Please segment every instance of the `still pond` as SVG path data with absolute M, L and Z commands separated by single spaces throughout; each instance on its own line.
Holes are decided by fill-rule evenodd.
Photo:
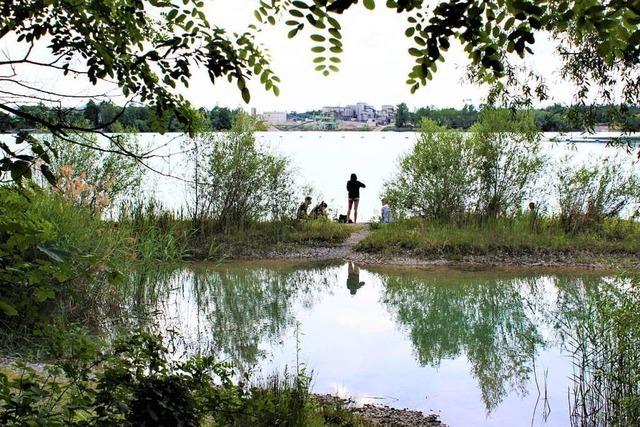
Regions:
M 313 375 L 313 392 L 349 396 L 359 403 L 377 403 L 438 413 L 444 422 L 452 426 L 565 426 L 569 424 L 568 398 L 574 366 L 572 362 L 572 329 L 581 318 L 580 313 L 589 295 L 612 278 L 589 272 L 530 273 L 477 271 L 394 269 L 345 263 L 306 264 L 252 263 L 202 264 L 174 269 L 156 269 L 135 275 L 126 303 L 131 319 L 153 321 L 164 331 L 182 337 L 174 346 L 175 354 L 211 351 L 256 378 L 302 366 Z

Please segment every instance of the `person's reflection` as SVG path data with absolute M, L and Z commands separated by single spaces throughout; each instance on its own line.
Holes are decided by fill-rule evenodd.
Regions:
M 360 272 L 359 267 L 353 264 L 355 263 L 349 261 L 348 268 L 347 287 L 349 290 L 351 295 L 355 295 L 358 289 L 362 287 L 366 283 L 359 280 L 359 276 Z

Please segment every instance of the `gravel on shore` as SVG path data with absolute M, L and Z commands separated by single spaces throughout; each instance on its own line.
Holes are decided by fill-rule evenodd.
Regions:
M 367 421 L 376 426 L 405 426 L 428 427 L 448 427 L 439 418 L 437 414 L 425 414 L 419 411 L 408 409 L 399 409 L 384 405 L 376 405 L 372 404 L 356 405 L 354 401 L 350 399 L 344 399 L 337 396 L 325 394 L 327 395 L 314 395 L 315 399 L 322 404 L 339 404 L 349 409 L 350 412 L 363 418 Z

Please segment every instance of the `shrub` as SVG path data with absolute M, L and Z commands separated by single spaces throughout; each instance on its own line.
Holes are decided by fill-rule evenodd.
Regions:
M 452 219 L 465 213 L 475 190 L 475 173 L 473 169 L 472 148 L 469 142 L 461 132 L 440 127 L 431 120 L 423 119 L 421 126 L 421 134 L 411 153 L 402 157 L 399 162 L 399 171 L 395 177 L 385 183 L 384 194 L 397 213 L 418 215 L 433 219 Z
M 219 229 L 225 232 L 241 230 L 254 222 L 262 220 L 271 220 L 280 221 L 291 217 L 295 210 L 295 195 L 293 173 L 288 159 L 271 153 L 257 144 L 253 134 L 257 124 L 252 117 L 245 115 L 238 115 L 230 132 L 222 134 L 204 134 L 204 155 L 207 161 L 204 177 L 199 178 L 199 192 L 196 203 L 203 215 L 213 219 Z
M 364 425 L 363 421 L 339 406 L 323 408 L 310 397 L 310 378 L 302 370 L 294 375 L 272 376 L 262 384 L 247 388 L 241 380 L 236 386 L 232 380 L 235 376 L 231 365 L 217 362 L 211 357 L 195 356 L 183 361 L 171 361 L 160 336 L 140 330 L 118 338 L 109 346 L 78 331 L 51 333 L 52 339 L 50 355 L 55 362 L 51 365 L 44 365 L 43 373 L 18 362 L 13 372 L 0 372 L 0 424 L 8 426 L 41 425 L 54 426 L 82 425 L 123 426 L 186 426 L 208 425 L 241 426 L 283 426 Z
M 607 161 L 600 165 L 584 165 L 578 168 L 568 167 L 560 168 L 557 173 L 556 187 L 560 209 L 559 219 L 564 231 L 575 233 L 595 228 L 601 228 L 605 219 L 619 216 L 623 209 L 633 204 L 637 204 L 640 199 L 640 190 L 638 177 L 631 171 L 626 171 L 621 163 L 614 161 Z
M 118 271 L 110 262 L 110 257 L 123 256 L 124 236 L 115 230 L 107 230 L 98 217 L 89 208 L 75 208 L 58 195 L 35 186 L 21 188 L 10 186 L 0 186 L 0 198 L 3 202 L 0 206 L 0 309 L 4 316 L 0 316 L 1 323 L 11 322 L 20 327 L 28 326 L 46 319 L 54 305 L 60 301 L 60 296 L 81 298 L 84 304 L 73 304 L 77 308 L 89 308 L 106 290 L 108 281 L 118 276 Z M 86 285 L 80 287 L 75 285 L 82 282 Z
M 508 216 L 519 210 L 527 193 L 532 187 L 545 162 L 540 153 L 540 132 L 536 127 L 531 113 L 524 111 L 513 112 L 506 110 L 485 109 L 481 112 L 478 122 L 470 129 L 473 152 L 475 175 L 478 179 L 477 210 L 484 218 L 496 218 L 500 216 Z
M 80 206 L 87 206 L 97 211 L 108 209 L 125 198 L 134 194 L 139 188 L 142 176 L 142 169 L 135 157 L 137 151 L 136 142 L 129 136 L 120 135 L 105 141 L 104 152 L 88 147 L 100 145 L 95 135 L 77 135 L 73 137 L 78 140 L 78 144 L 54 137 L 51 145 L 58 154 L 52 160 L 51 166 L 57 177 L 57 190 L 67 199 L 74 204 Z M 115 149 L 132 153 L 131 156 L 108 152 Z

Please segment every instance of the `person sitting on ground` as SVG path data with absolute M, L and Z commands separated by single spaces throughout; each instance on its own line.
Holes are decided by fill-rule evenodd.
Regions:
M 324 218 L 324 219 L 328 218 L 327 211 L 326 211 L 328 206 L 323 200 L 321 203 L 315 206 L 311 212 L 311 218 L 314 219 L 320 219 Z
M 312 199 L 310 196 L 306 196 L 304 201 L 299 207 L 297 211 L 296 218 L 296 219 L 300 220 L 309 218 L 308 212 L 307 211 L 310 205 L 311 205 Z
M 393 216 L 390 208 L 388 204 L 388 199 L 384 198 L 382 199 L 381 216 L 381 222 L 384 223 L 389 223 L 393 221 Z

